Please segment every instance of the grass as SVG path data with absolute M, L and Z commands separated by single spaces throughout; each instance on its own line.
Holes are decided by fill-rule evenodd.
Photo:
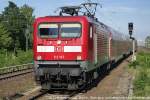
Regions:
M 148 53 L 143 52 L 139 52 L 137 55 L 137 60 L 131 63 L 130 62 L 129 68 L 130 66 L 130 69 L 134 70 L 135 74 L 135 78 L 133 83 L 134 87 L 133 94 L 134 92 L 134 96 L 150 96 L 150 53 L 146 52 Z
M 33 62 L 33 55 L 32 50 L 24 51 L 18 50 L 17 53 L 18 51 L 16 58 L 12 52 L 7 52 L 3 50 L 4 51 L 0 50 L 0 68 L 5 67 L 16 65 L 25 64 L 25 63 L 29 63 Z

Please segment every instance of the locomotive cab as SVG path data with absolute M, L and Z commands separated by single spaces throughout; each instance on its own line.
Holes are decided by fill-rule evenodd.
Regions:
M 41 84 L 43 89 L 62 88 L 77 88 L 83 83 L 85 79 L 83 79 L 84 72 L 86 72 L 87 65 L 87 61 L 88 35 L 88 23 L 86 17 L 68 17 L 70 16 L 62 17 L 58 17 L 54 16 L 56 17 L 45 17 L 36 19 L 34 25 L 34 57 L 35 65 L 34 63 L 36 74 L 36 81 Z

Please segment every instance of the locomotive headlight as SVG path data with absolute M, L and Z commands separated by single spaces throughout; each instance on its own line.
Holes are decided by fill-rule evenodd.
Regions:
M 41 56 L 37 56 L 37 60 L 41 60 L 43 58 Z
M 81 60 L 81 56 L 77 56 L 77 60 Z

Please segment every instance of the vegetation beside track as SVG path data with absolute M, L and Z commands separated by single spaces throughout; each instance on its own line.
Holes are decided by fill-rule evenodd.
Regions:
M 11 52 L 7 52 L 3 50 L 4 51 L 0 50 L 0 68 L 5 67 L 17 65 L 29 63 L 33 62 L 33 55 L 32 50 L 25 51 L 19 50 L 17 52 L 17 56 L 13 56 L 15 55 Z
M 141 51 L 137 53 L 137 60 L 129 64 L 131 65 L 129 65 L 131 71 L 133 72 L 131 73 L 134 73 L 135 78 L 133 82 L 133 95 L 136 96 L 150 96 L 150 51 L 148 52 Z
M 3 10 L 0 14 L 0 68 L 5 67 L 18 65 L 22 64 L 31 63 L 32 61 L 32 40 L 33 37 L 32 36 L 33 31 L 32 24 L 35 18 L 35 17 L 33 14 L 34 9 L 26 4 L 25 4 L 22 6 L 18 6 L 12 1 L 8 1 L 8 4 Z

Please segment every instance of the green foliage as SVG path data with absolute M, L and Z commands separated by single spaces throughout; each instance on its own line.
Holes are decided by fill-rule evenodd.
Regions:
M 26 51 L 23 51 L 19 50 L 18 52 L 18 56 L 15 57 L 12 52 L 7 52 L 3 50 L 0 50 L 0 60 L 1 58 L 0 63 L 0 67 L 5 67 L 10 66 L 23 64 L 32 62 L 33 61 L 33 57 L 32 50 L 29 50 L 25 52 Z
M 12 41 L 12 37 L 11 39 L 10 34 L 0 22 L 0 49 L 5 49 L 9 48 L 10 45 Z
M 32 24 L 35 17 L 33 15 L 33 8 L 27 5 L 23 5 L 23 6 L 19 8 L 14 2 L 10 1 L 8 6 L 4 8 L 4 10 L 0 16 L 0 67 L 4 67 L 8 66 L 21 64 L 26 63 L 27 63 L 31 62 L 33 57 L 32 56 L 32 52 L 31 50 L 32 46 L 32 35 L 31 35 L 33 30 L 32 28 Z M 30 47 L 29 50 L 25 48 Z M 26 49 L 26 53 L 25 51 Z
M 139 62 L 139 66 L 143 68 L 150 68 L 150 53 L 148 53 L 140 52 L 137 57 L 138 58 L 137 61 Z
M 25 19 L 24 16 L 20 13 L 19 9 L 16 4 L 12 3 L 14 2 L 9 1 L 9 3 L 8 7 L 6 7 L 2 14 L 3 23 L 4 25 L 11 34 L 11 36 L 13 40 L 12 44 L 12 48 L 16 50 L 17 47 L 18 49 L 21 45 L 19 44 L 25 40 L 21 41 L 24 36 L 22 33 L 24 31 L 21 29 L 25 28 L 24 21 L 25 23 Z
M 24 52 L 20 51 L 18 52 L 18 56 L 17 56 L 19 63 L 23 64 L 24 63 L 28 63 L 33 61 L 32 57 L 33 59 L 33 54 L 32 50 L 31 50 Z
M 33 8 L 25 4 L 26 5 L 24 5 L 20 8 L 20 12 L 24 15 L 27 20 L 28 18 L 27 23 L 30 25 L 32 25 L 34 19 L 33 12 Z
M 28 49 L 28 44 L 29 42 L 29 46 L 32 47 L 32 42 L 33 38 L 32 37 L 32 33 L 33 29 L 32 24 L 35 18 L 35 16 L 33 16 L 33 10 L 34 12 L 33 8 L 25 4 L 26 5 L 23 5 L 20 9 L 20 11 L 24 16 L 27 20 L 26 21 L 26 27 L 25 31 L 26 43 L 26 49 Z
M 150 53 L 140 52 L 137 54 L 137 60 L 133 62 L 132 61 L 129 65 L 129 67 L 137 68 L 135 67 L 140 66 L 142 68 L 150 68 Z
M 24 7 L 19 8 L 16 4 L 11 1 L 9 1 L 9 5 L 8 6 L 4 8 L 4 10 L 0 16 L 0 21 L 3 25 L 5 28 L 6 29 L 2 31 L 8 30 L 7 31 L 7 32 L 12 39 L 11 45 L 9 46 L 12 51 L 13 49 L 15 54 L 17 49 L 25 50 L 26 48 L 27 42 L 31 49 L 32 45 L 31 47 L 32 43 L 31 41 L 32 37 L 32 30 L 31 26 L 34 19 L 33 12 L 33 8 L 32 8 L 27 5 L 22 6 Z M 8 39 L 6 38 L 5 38 L 6 40 Z M 29 43 L 28 42 L 25 41 L 29 41 Z M 25 31 L 28 30 L 30 31 Z
M 138 75 L 134 82 L 134 95 L 139 96 L 149 96 L 150 94 L 149 95 L 150 91 L 150 78 L 149 71 L 148 71 L 145 69 L 141 69 L 141 70 Z
M 134 61 L 130 63 L 129 65 L 130 69 L 132 67 L 135 69 L 139 64 L 139 62 L 135 61 Z
M 137 60 L 131 63 L 129 66 L 135 69 L 136 73 L 137 71 L 136 77 L 133 84 L 134 84 L 134 95 L 137 96 L 150 96 L 150 53 L 140 52 L 137 54 Z

